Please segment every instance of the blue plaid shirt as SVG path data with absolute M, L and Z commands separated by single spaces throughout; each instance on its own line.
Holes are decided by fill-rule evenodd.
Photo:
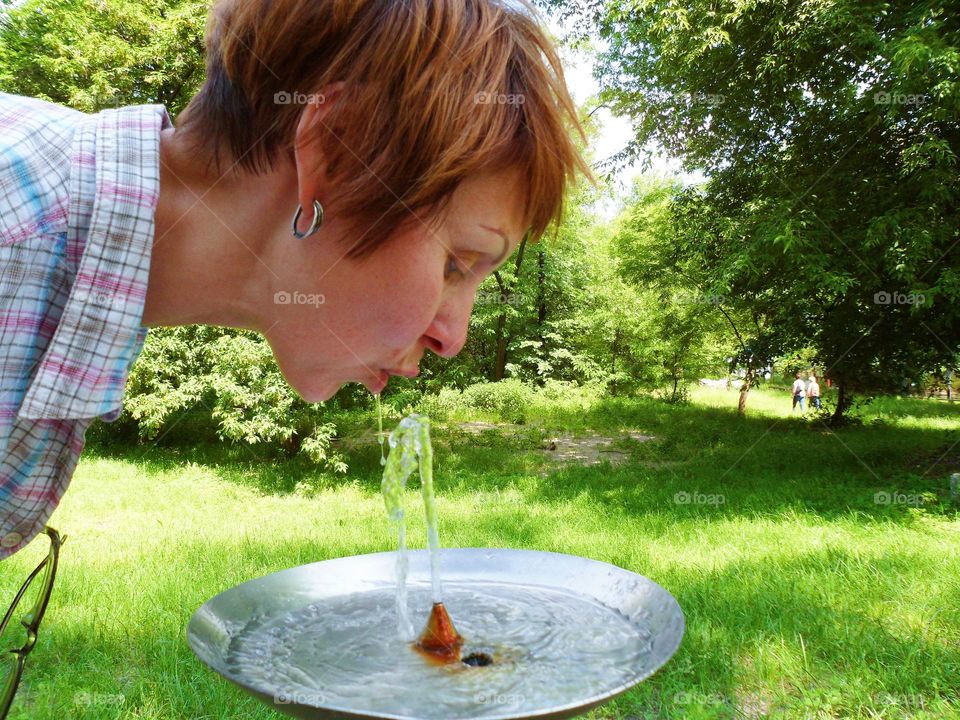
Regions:
M 131 366 L 139 354 L 148 329 L 141 326 L 154 233 L 154 214 L 159 192 L 159 136 L 171 123 L 163 105 L 148 105 L 106 110 L 93 116 L 38 100 L 0 93 L 0 560 L 16 552 L 41 531 L 66 490 L 84 445 L 84 433 L 93 419 L 115 420 L 122 408 L 122 395 Z

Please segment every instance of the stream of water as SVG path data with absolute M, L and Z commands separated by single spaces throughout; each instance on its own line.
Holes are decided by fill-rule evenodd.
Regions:
M 433 603 L 442 603 L 442 589 L 440 579 L 440 559 L 436 509 L 434 497 L 429 419 L 423 415 L 413 414 L 403 419 L 389 437 L 390 452 L 385 463 L 382 484 L 382 491 L 388 515 L 397 527 L 398 547 L 396 570 L 397 591 L 396 598 L 398 632 L 401 638 L 408 641 L 415 639 L 415 633 L 411 621 L 407 602 L 406 581 L 408 566 L 406 550 L 404 511 L 402 507 L 401 498 L 407 479 L 418 467 L 425 512 L 431 565 Z
M 383 467 L 386 463 L 384 451 L 383 417 L 381 402 L 379 392 L 373 397 L 375 397 L 378 416 L 378 440 L 381 451 L 381 456 L 380 463 Z

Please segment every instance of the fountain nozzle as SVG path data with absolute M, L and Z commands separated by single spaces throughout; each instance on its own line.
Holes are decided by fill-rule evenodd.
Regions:
M 442 602 L 433 604 L 432 610 L 426 626 L 416 643 L 417 648 L 439 659 L 446 661 L 459 661 L 460 648 L 464 640 L 456 630 Z

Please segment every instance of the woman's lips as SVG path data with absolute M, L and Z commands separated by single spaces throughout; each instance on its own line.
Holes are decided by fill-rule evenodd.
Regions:
M 419 366 L 409 369 L 381 369 L 376 372 L 374 379 L 362 382 L 372 394 L 378 394 L 385 388 L 388 383 L 390 376 L 400 376 L 409 378 L 413 378 L 419 376 Z

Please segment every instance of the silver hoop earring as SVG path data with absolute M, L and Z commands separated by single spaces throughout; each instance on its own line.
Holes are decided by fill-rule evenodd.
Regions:
M 314 215 L 310 226 L 306 232 L 300 233 L 297 229 L 297 225 L 302 213 L 302 208 L 299 204 L 291 224 L 292 233 L 296 238 L 301 239 L 313 234 L 319 229 L 323 222 L 324 216 L 324 209 L 316 198 L 313 202 L 313 209 Z

